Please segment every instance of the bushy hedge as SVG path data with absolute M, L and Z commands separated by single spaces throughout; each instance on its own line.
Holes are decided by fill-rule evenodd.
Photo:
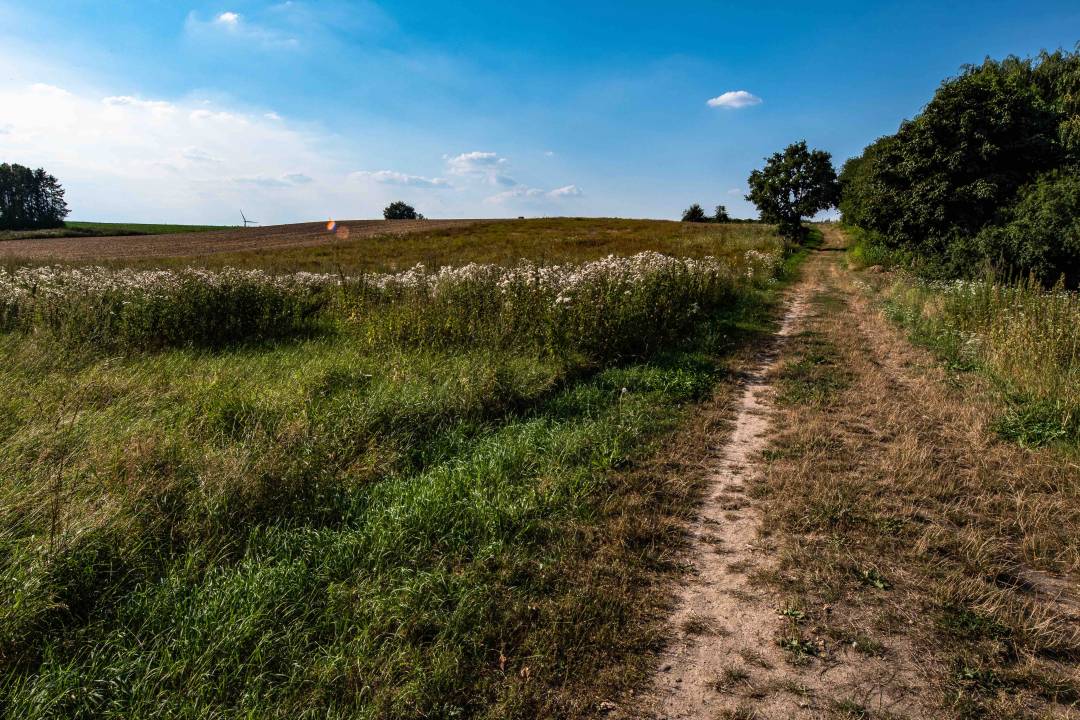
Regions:
M 878 242 L 890 248 L 909 250 L 942 275 L 971 275 L 988 263 L 1014 274 L 1033 273 L 1050 284 L 1063 274 L 1074 287 L 1080 254 L 1075 237 L 1076 215 L 1075 189 L 1080 177 L 1080 52 L 1054 52 L 1031 59 L 1008 58 L 965 68 L 961 75 L 944 82 L 920 115 L 901 124 L 897 133 L 879 139 L 846 163 L 841 174 L 842 196 L 840 207 L 845 222 L 871 231 Z

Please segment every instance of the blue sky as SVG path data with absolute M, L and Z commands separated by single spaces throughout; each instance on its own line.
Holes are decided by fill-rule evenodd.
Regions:
M 241 209 L 264 223 L 377 216 L 388 201 L 405 198 L 431 217 L 582 215 L 675 218 L 689 203 L 724 204 L 738 217 L 756 214 L 742 198 L 746 178 L 764 156 L 799 138 L 833 153 L 837 164 L 917 112 L 941 80 L 985 56 L 1030 55 L 1042 48 L 1072 48 L 1080 37 L 1080 2 L 841 2 L 833 3 L 609 2 L 299 2 L 7 2 L 0 0 L 0 160 L 47 167 L 65 183 L 74 219 L 233 223 Z

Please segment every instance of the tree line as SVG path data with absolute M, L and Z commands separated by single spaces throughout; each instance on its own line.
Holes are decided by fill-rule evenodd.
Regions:
M 4 163 L 0 165 L 0 229 L 17 230 L 62 227 L 68 212 L 68 207 L 64 199 L 64 191 L 57 179 L 42 168 L 34 170 L 21 165 Z
M 878 139 L 842 167 L 840 208 L 844 222 L 868 231 L 868 241 L 918 266 L 924 274 L 951 277 L 977 274 L 991 268 L 1006 277 L 1031 276 L 1048 285 L 1063 277 L 1070 287 L 1080 286 L 1080 52 L 1043 52 L 1034 59 L 1007 58 L 965 67 L 959 76 L 945 80 L 919 115 L 902 123 L 896 133 Z

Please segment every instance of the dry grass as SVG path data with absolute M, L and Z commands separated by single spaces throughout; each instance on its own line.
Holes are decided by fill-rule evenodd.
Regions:
M 1080 470 L 1073 460 L 1049 450 L 1031 450 L 1000 440 L 990 427 L 1000 409 L 977 382 L 957 387 L 928 354 L 912 349 L 852 284 L 848 274 L 822 263 L 817 310 L 777 376 L 781 387 L 828 387 L 828 392 L 788 393 L 776 426 L 781 429 L 768 453 L 767 481 L 754 490 L 764 501 L 766 530 L 780 543 L 781 561 L 770 582 L 815 612 L 800 633 L 864 647 L 870 654 L 912 659 L 918 682 L 946 718 L 1050 716 L 1080 702 L 1080 623 L 1075 596 L 1080 563 Z M 833 708 L 838 716 L 860 717 L 859 705 Z
M 0 242 L 0 257 L 9 262 L 18 260 L 84 262 L 141 267 L 259 268 L 275 272 L 305 271 L 358 273 L 402 270 L 421 262 L 431 270 L 446 265 L 460 266 L 471 262 L 513 265 L 523 258 L 542 264 L 588 261 L 614 254 L 629 255 L 650 250 L 678 256 L 701 257 L 707 255 L 726 257 L 777 240 L 772 226 L 755 224 L 712 225 L 656 220 L 549 218 L 524 220 L 342 221 L 335 234 L 327 231 L 324 222 L 158 236 L 21 240 Z

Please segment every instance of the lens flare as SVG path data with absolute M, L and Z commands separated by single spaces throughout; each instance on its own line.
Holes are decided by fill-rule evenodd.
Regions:
M 330 219 L 326 226 L 327 231 L 334 232 L 337 227 L 337 223 L 332 219 Z

